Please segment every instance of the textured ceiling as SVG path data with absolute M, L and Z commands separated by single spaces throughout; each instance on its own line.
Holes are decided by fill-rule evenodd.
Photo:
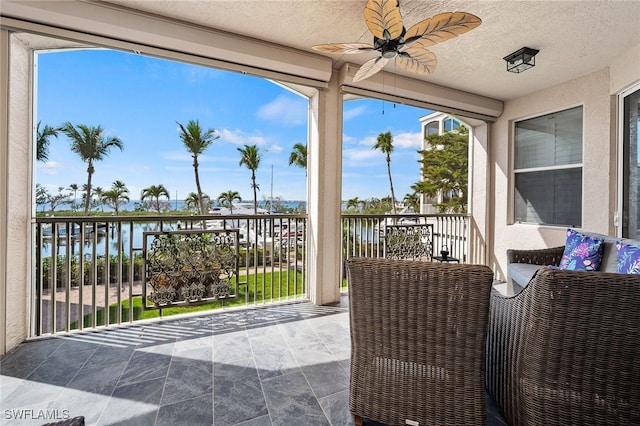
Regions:
M 400 0 L 400 6 L 405 28 L 441 12 L 464 11 L 472 13 L 483 19 L 482 25 L 466 34 L 431 47 L 438 59 L 438 65 L 433 73 L 425 77 L 417 77 L 389 63 L 384 70 L 446 86 L 503 100 L 511 99 L 602 69 L 640 43 L 640 1 L 539 0 L 526 1 Z M 108 0 L 102 2 L 243 35 L 319 54 L 310 48 L 316 44 L 357 41 L 370 43 L 372 39 L 363 19 L 364 0 L 145 0 Z M 507 73 L 503 57 L 524 46 L 539 49 L 535 68 L 520 74 Z M 346 62 L 361 64 L 374 56 L 373 52 L 346 56 L 333 55 L 334 69 Z

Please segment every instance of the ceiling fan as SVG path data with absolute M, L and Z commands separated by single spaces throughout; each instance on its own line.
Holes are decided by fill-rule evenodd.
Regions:
M 378 72 L 391 60 L 395 58 L 397 65 L 410 72 L 423 75 L 429 74 L 435 69 L 437 62 L 435 54 L 426 48 L 464 33 L 480 25 L 482 20 L 473 14 L 462 12 L 452 12 L 437 14 L 418 23 L 406 30 L 403 24 L 398 0 L 368 0 L 364 10 L 365 21 L 369 30 L 373 35 L 373 44 L 355 42 L 349 43 L 338 43 L 324 44 L 313 46 L 314 50 L 331 54 L 354 54 L 377 50 L 381 55 L 364 63 L 353 78 L 354 82 L 366 79 Z

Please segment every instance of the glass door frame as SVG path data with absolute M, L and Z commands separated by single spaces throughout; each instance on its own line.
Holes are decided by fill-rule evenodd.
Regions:
M 618 179 L 617 200 L 617 210 L 614 217 L 614 226 L 617 237 L 629 237 L 633 238 L 637 236 L 623 235 L 625 224 L 625 203 L 628 201 L 629 195 L 625 193 L 625 182 L 627 179 L 627 172 L 625 169 L 625 154 L 627 151 L 625 136 L 625 100 L 630 96 L 636 94 L 640 95 L 640 82 L 631 86 L 618 94 L 617 111 L 617 148 Z M 635 148 L 640 151 L 640 145 Z M 640 202 L 638 207 L 640 209 Z

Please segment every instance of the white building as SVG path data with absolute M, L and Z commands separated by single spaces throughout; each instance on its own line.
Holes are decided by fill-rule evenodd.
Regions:
M 462 125 L 468 128 L 471 127 L 462 120 L 454 115 L 440 112 L 435 112 L 420 118 L 422 141 L 421 151 L 427 149 L 426 139 L 429 135 L 436 134 L 441 135 L 447 132 L 452 131 Z M 443 194 L 440 194 L 436 197 L 431 197 L 421 194 L 420 199 L 420 214 L 435 214 L 437 211 L 434 204 L 443 202 Z

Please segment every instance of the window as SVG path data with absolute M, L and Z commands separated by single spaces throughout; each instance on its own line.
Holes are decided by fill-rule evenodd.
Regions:
M 439 122 L 437 121 L 432 121 L 427 124 L 424 129 L 424 136 L 425 138 L 433 134 L 439 134 Z
M 622 199 L 623 207 L 622 236 L 635 239 L 640 237 L 640 186 L 639 182 L 640 174 L 640 154 L 639 150 L 640 140 L 640 136 L 638 129 L 640 122 L 640 88 L 633 92 L 623 98 L 623 147 L 622 151 L 623 155 L 623 186 Z
M 578 107 L 551 114 L 516 122 L 515 127 L 514 165 L 515 197 L 515 222 L 581 227 L 582 207 L 582 164 L 583 108 Z
M 445 132 L 449 132 L 456 129 L 456 128 L 460 126 L 460 122 L 452 118 L 447 118 L 449 119 L 445 119 L 443 123 Z

